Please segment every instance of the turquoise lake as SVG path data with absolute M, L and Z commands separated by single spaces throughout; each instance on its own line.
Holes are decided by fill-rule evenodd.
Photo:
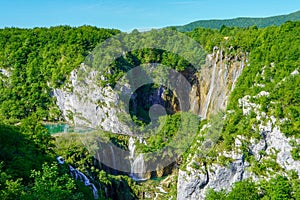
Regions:
M 92 128 L 84 127 L 74 127 L 67 124 L 45 124 L 44 127 L 47 128 L 47 129 L 50 134 L 65 133 L 82 133 L 89 132 L 93 130 Z

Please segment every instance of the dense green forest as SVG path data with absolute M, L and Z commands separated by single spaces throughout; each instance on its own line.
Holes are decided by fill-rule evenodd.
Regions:
M 0 29 L 0 68 L 9 70 L 9 78 L 1 74 L 0 89 L 0 117 L 1 121 L 9 121 L 9 123 L 15 123 L 22 119 L 27 117 L 34 113 L 40 117 L 48 120 L 52 120 L 59 117 L 59 111 L 54 107 L 53 100 L 49 94 L 51 93 L 51 87 L 58 87 L 64 83 L 69 73 L 81 63 L 84 59 L 95 47 L 100 42 L 119 32 L 118 30 L 110 30 L 87 26 L 83 26 L 78 28 L 74 28 L 67 26 L 59 26 L 61 27 L 27 29 L 11 28 Z
M 217 192 L 210 190 L 206 198 L 208 200 L 217 200 L 215 199 L 224 200 L 244 200 L 249 199 L 253 200 L 264 199 L 280 199 L 285 200 L 296 199 L 300 199 L 300 181 L 297 175 L 293 175 L 289 178 L 282 176 L 277 176 L 272 178 L 268 181 L 263 181 L 259 183 L 255 183 L 254 181 L 245 180 L 237 183 L 233 186 L 232 190 L 228 194 L 224 191 Z
M 298 11 L 287 15 L 283 15 L 271 17 L 261 18 L 252 18 L 242 17 L 233 19 L 219 20 L 201 20 L 190 23 L 186 25 L 176 27 L 178 31 L 186 32 L 191 31 L 196 28 L 200 27 L 204 28 L 219 29 L 223 26 L 232 27 L 238 27 L 245 28 L 253 26 L 258 26 L 256 27 L 262 28 L 274 25 L 278 26 L 288 21 L 296 21 L 300 19 L 300 11 Z
M 41 124 L 42 120 L 53 121 L 60 118 L 60 113 L 51 95 L 51 88 L 60 87 L 66 82 L 69 73 L 78 66 L 97 44 L 114 35 L 121 32 L 117 30 L 110 30 L 87 26 L 75 28 L 64 26 L 59 27 L 27 29 L 10 28 L 0 29 L 0 70 L 8 70 L 8 76 L 0 73 L 0 177 L 0 199 L 93 199 L 91 191 L 82 183 L 71 178 L 66 165 L 57 165 L 55 159 L 57 155 L 63 156 L 67 162 L 82 170 L 90 173 L 99 190 L 99 198 L 128 199 L 142 198 L 143 187 L 153 187 L 154 183 L 147 185 L 140 185 L 125 175 L 114 176 L 104 171 L 95 164 L 95 160 L 89 153 L 76 134 L 64 136 L 51 136 Z M 249 52 L 249 65 L 243 72 L 234 91 L 231 95 L 227 109 L 233 111 L 226 119 L 224 128 L 215 150 L 231 149 L 234 138 L 238 135 L 249 137 L 258 134 L 251 130 L 252 123 L 256 123 L 254 114 L 244 117 L 240 107 L 238 107 L 238 99 L 246 95 L 256 95 L 262 90 L 270 92 L 270 96 L 254 100 L 261 105 L 261 111 L 274 116 L 279 119 L 286 118 L 285 123 L 280 124 L 283 131 L 287 136 L 300 137 L 300 79 L 289 75 L 300 66 L 300 22 L 287 22 L 280 26 L 271 26 L 264 28 L 253 26 L 245 28 L 229 27 L 224 26 L 219 30 L 197 28 L 185 34 L 201 43 L 207 52 L 211 52 L 214 46 L 219 46 L 228 54 L 236 55 L 240 52 Z M 299 178 L 292 172 L 290 176 L 279 176 L 256 184 L 250 181 L 245 181 L 235 184 L 231 193 L 210 191 L 207 199 L 299 199 Z M 192 66 L 176 55 L 159 50 L 145 49 L 131 52 L 124 58 L 120 58 L 111 66 L 115 73 L 108 75 L 107 80 L 111 85 L 129 69 L 133 66 L 153 61 L 164 63 L 179 71 L 183 71 Z M 168 141 L 162 141 L 162 135 L 166 133 L 172 138 L 178 127 L 177 121 L 178 115 L 166 116 L 165 120 L 169 121 L 156 136 L 149 137 L 149 147 L 138 147 L 140 151 L 147 152 L 164 147 Z M 272 163 L 256 164 L 250 154 L 246 159 L 253 164 L 253 171 L 260 176 L 266 168 L 274 168 L 279 167 Z M 294 144 L 293 154 L 295 159 L 300 159 L 299 154 L 300 148 L 298 144 Z M 214 162 L 214 156 L 207 156 L 206 162 Z M 124 140 L 123 136 L 110 138 L 120 141 Z M 176 190 L 171 187 L 170 194 L 176 195 Z M 265 84 L 264 88 L 254 86 L 258 84 Z M 187 150 L 186 155 L 193 152 L 193 148 Z M 186 117 L 193 119 L 193 115 Z M 197 131 L 201 125 L 197 124 Z
M 291 75 L 295 70 L 299 70 L 300 60 L 299 48 L 300 44 L 299 36 L 300 30 L 300 22 L 288 22 L 279 27 L 273 26 L 265 28 L 258 28 L 255 26 L 247 28 L 237 28 L 223 27 L 219 30 L 211 30 L 202 28 L 198 28 L 188 33 L 192 37 L 198 39 L 204 46 L 207 50 L 212 48 L 217 43 L 223 47 L 225 52 L 231 53 L 228 49 L 234 49 L 236 55 L 239 51 L 245 52 L 249 52 L 249 66 L 245 68 L 235 88 L 230 97 L 227 110 L 231 112 L 227 115 L 221 135 L 217 143 L 205 159 L 201 158 L 203 162 L 211 163 L 220 161 L 215 160 L 217 152 L 232 149 L 234 140 L 239 134 L 249 139 L 252 137 L 260 138 L 259 131 L 253 130 L 252 125 L 261 123 L 256 118 L 256 114 L 252 113 L 244 117 L 242 109 L 239 105 L 238 100 L 247 95 L 254 96 L 263 91 L 268 91 L 271 95 L 256 99 L 251 100 L 260 106 L 260 112 L 263 112 L 270 116 L 274 116 L 279 120 L 285 118 L 283 123 L 277 122 L 285 136 L 299 138 L 300 126 L 300 100 L 299 95 L 300 81 L 299 77 Z M 210 191 L 207 197 L 209 199 L 299 199 L 299 177 L 292 172 L 287 176 L 277 176 L 268 181 L 254 182 L 248 180 L 235 184 L 232 191 L 227 194 L 225 191 L 218 192 Z M 243 149 L 245 155 L 245 159 L 251 164 L 251 169 L 256 175 L 264 177 L 271 171 L 282 171 L 278 164 L 270 160 L 266 160 L 262 163 L 258 163 L 249 152 L 249 147 L 245 146 Z M 294 159 L 299 161 L 299 145 L 295 141 L 293 144 L 294 149 L 291 152 Z M 223 164 L 229 161 L 223 160 Z
M 207 157 L 200 161 L 208 163 L 219 162 L 216 159 L 217 152 L 232 149 L 233 143 L 238 134 L 250 139 L 252 137 L 261 138 L 260 132 L 252 129 L 253 124 L 259 124 L 255 113 L 250 113 L 250 115 L 243 116 L 242 108 L 239 105 L 238 100 L 247 95 L 254 96 L 263 91 L 268 91 L 271 95 L 256 99 L 251 100 L 261 106 L 259 111 L 275 117 L 280 120 L 284 118 L 287 119 L 282 123 L 277 122 L 285 136 L 299 138 L 300 126 L 300 98 L 299 94 L 300 82 L 299 77 L 291 75 L 295 70 L 299 71 L 300 59 L 299 49 L 300 43 L 299 32 L 300 34 L 300 22 L 288 22 L 278 27 L 274 26 L 263 28 L 258 28 L 255 26 L 247 28 L 237 28 L 223 27 L 219 30 L 211 30 L 202 28 L 198 28 L 187 34 L 201 42 L 207 50 L 212 48 L 216 43 L 221 45 L 228 54 L 232 53 L 232 48 L 235 55 L 240 51 L 245 52 L 249 52 L 249 66 L 245 68 L 235 88 L 230 97 L 227 110 L 231 112 L 227 114 L 222 132 L 216 146 L 209 152 Z M 248 180 L 235 184 L 232 191 L 228 194 L 224 191 L 218 192 L 210 191 L 207 197 L 209 199 L 299 199 L 299 177 L 292 172 L 287 176 L 277 176 L 268 181 L 254 182 Z M 271 171 L 282 171 L 278 164 L 270 160 L 266 160 L 262 163 L 258 163 L 249 152 L 249 147 L 243 147 L 245 158 L 251 165 L 251 170 L 254 174 L 264 177 Z M 293 144 L 294 149 L 291 152 L 294 159 L 299 161 L 299 145 L 295 141 Z M 220 163 L 225 163 L 229 161 L 224 160 Z

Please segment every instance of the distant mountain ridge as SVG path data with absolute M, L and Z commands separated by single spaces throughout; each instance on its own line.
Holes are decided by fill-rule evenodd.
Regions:
M 288 21 L 295 21 L 300 20 L 300 10 L 290 14 L 284 15 L 273 16 L 271 17 L 259 18 L 241 17 L 232 19 L 216 20 L 217 19 L 209 20 L 201 20 L 197 21 L 181 26 L 176 26 L 177 30 L 180 31 L 184 32 L 191 31 L 196 28 L 199 27 L 215 29 L 220 29 L 224 24 L 224 26 L 233 27 L 248 27 L 256 25 L 259 28 L 261 28 L 273 25 L 278 26 Z

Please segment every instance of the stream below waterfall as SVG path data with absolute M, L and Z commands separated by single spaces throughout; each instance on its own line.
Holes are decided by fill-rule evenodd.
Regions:
M 99 198 L 98 193 L 98 191 L 96 187 L 95 186 L 86 175 L 77 169 L 68 164 L 71 176 L 76 180 L 78 180 L 84 183 L 85 185 L 86 186 L 90 188 L 93 193 L 94 199 L 98 199 Z M 60 156 L 56 158 L 58 163 L 60 164 L 64 164 L 65 163 L 64 159 Z
M 143 181 L 148 179 L 145 176 L 146 170 L 144 158 L 142 154 L 135 155 L 135 150 L 136 146 L 135 145 L 135 141 L 133 137 L 130 137 L 129 139 L 128 146 L 129 152 L 129 156 L 131 168 L 130 175 L 129 175 L 133 180 L 138 181 Z
M 88 132 L 93 130 L 92 128 L 84 127 L 77 127 L 71 126 L 67 124 L 63 123 L 49 123 L 45 124 L 44 125 L 44 126 L 48 131 L 51 135 L 59 133 L 83 133 Z

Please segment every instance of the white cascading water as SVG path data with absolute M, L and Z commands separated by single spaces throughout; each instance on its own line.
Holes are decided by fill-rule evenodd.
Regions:
M 135 142 L 132 136 L 131 138 L 130 136 L 128 145 L 129 155 L 129 159 L 132 160 L 134 159 L 135 143 Z
M 129 153 L 129 158 L 131 166 L 131 168 L 130 177 L 135 180 L 138 181 L 146 180 L 146 178 L 144 177 L 146 169 L 145 168 L 145 164 L 143 156 L 143 154 L 139 154 L 136 158 L 135 155 L 135 150 L 136 146 L 135 145 L 135 141 L 132 136 L 131 138 L 130 136 L 128 145 Z
M 228 98 L 230 94 L 236 85 L 237 79 L 241 74 L 244 68 L 247 63 L 247 58 L 243 54 L 236 56 L 234 61 L 232 55 L 227 56 L 226 54 L 224 57 L 224 52 L 218 48 L 214 48 L 213 54 L 208 54 L 206 58 L 206 64 L 201 68 L 199 73 L 197 77 L 198 79 L 198 84 L 194 84 L 190 93 L 190 110 L 194 113 L 198 114 L 202 119 L 207 118 L 211 114 L 215 114 L 221 110 L 225 110 L 227 104 Z
M 145 175 L 144 177 L 145 173 L 145 164 L 143 156 L 143 154 L 139 154 L 135 159 L 133 162 L 132 166 L 131 167 L 131 177 L 135 180 L 139 181 L 146 180 Z
M 215 80 L 215 76 L 216 72 L 217 62 L 218 58 L 215 58 L 215 60 L 213 64 L 213 70 L 211 79 L 210 88 L 207 96 L 209 96 L 206 99 L 206 101 L 204 105 L 204 113 L 202 117 L 205 118 L 207 117 L 207 114 L 211 99 L 212 94 L 214 89 Z
M 73 177 L 77 180 L 79 180 L 85 184 L 85 186 L 91 187 L 90 188 L 92 191 L 95 199 L 98 199 L 98 191 L 94 184 L 90 182 L 90 181 L 85 174 L 84 174 L 80 171 L 74 168 L 70 165 L 69 166 L 70 172 Z
M 98 193 L 98 191 L 94 184 L 90 182 L 90 181 L 87 176 L 80 171 L 74 168 L 70 165 L 68 165 L 70 170 L 70 174 L 72 175 L 75 180 L 79 180 L 85 184 L 85 186 L 91 187 L 89 188 L 92 190 L 94 197 L 94 199 L 98 199 L 99 198 Z M 59 164 L 64 164 L 65 161 L 64 160 L 60 155 L 58 158 L 57 156 L 57 160 Z
M 215 82 L 214 87 L 216 87 L 216 90 L 225 86 L 225 84 L 222 84 L 221 81 L 222 75 L 226 73 L 225 72 L 223 68 L 226 64 L 223 64 L 223 53 L 224 52 L 220 51 L 220 63 L 218 73 L 218 78 L 216 80 L 216 84 Z M 216 99 L 217 100 L 217 104 L 221 106 L 222 108 L 223 103 L 222 103 L 224 98 L 225 100 L 225 93 L 223 96 L 223 93 L 220 93 Z
M 100 164 L 101 162 L 101 158 L 99 154 L 99 152 L 97 152 L 96 155 L 96 157 L 99 162 Z M 100 165 L 101 167 L 101 164 Z
M 220 78 L 223 66 L 223 53 L 221 49 L 220 54 L 220 62 L 219 69 L 218 80 Z
M 239 76 L 240 76 L 244 68 L 244 60 L 242 60 L 240 66 L 240 67 L 238 70 L 237 67 L 233 70 L 236 70 L 233 72 L 233 76 L 232 80 L 233 78 L 231 90 L 232 92 L 235 87 L 235 85 Z

